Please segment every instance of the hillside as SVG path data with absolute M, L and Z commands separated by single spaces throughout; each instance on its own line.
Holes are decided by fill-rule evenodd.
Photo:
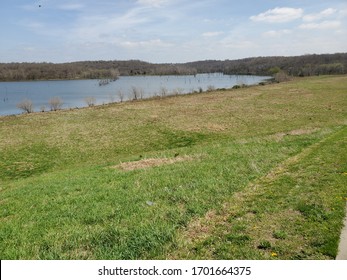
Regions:
M 0 63 L 0 81 L 42 80 L 57 79 L 92 79 L 115 78 L 120 75 L 178 75 L 219 72 L 227 74 L 236 74 L 271 75 L 280 71 L 283 71 L 291 76 L 305 76 L 320 75 L 343 74 L 347 73 L 347 53 L 338 53 L 336 54 L 307 55 L 292 57 L 258 57 L 235 60 L 210 60 L 176 64 L 155 64 L 137 60 L 123 61 L 86 61 L 56 64 L 50 63 Z
M 151 99 L 78 109 L 0 117 L 0 259 L 334 259 L 344 216 L 347 193 L 347 156 L 346 151 L 347 125 L 347 75 L 294 78 L 289 82 L 196 94 Z

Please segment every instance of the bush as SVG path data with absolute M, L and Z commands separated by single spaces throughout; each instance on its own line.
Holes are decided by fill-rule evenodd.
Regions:
M 134 86 L 133 86 L 131 90 L 133 98 L 133 100 L 135 100 L 139 99 L 140 95 L 140 90 Z
M 22 110 L 27 113 L 32 113 L 33 111 L 33 106 L 32 101 L 28 99 L 24 99 L 24 100 L 17 104 L 17 108 L 21 109 Z
M 161 87 L 160 90 L 160 96 L 163 97 L 167 96 L 168 92 L 168 91 L 165 87 Z
M 96 101 L 97 100 L 93 97 L 86 97 L 85 100 L 86 104 L 87 102 L 88 107 L 91 107 L 95 105 Z
M 213 85 L 209 85 L 207 88 L 207 91 L 210 92 L 215 90 L 215 87 Z
M 274 73 L 274 78 L 276 82 L 282 82 L 289 81 L 290 79 L 290 77 L 283 71 L 281 71 L 279 72 L 275 74 Z
M 118 92 L 118 96 L 120 100 L 120 102 L 123 102 L 124 98 L 124 95 L 122 91 L 120 89 Z
M 178 95 L 183 94 L 184 90 L 181 88 L 176 88 L 173 93 L 173 94 L 177 96 Z
M 49 104 L 51 109 L 51 111 L 56 111 L 60 109 L 61 109 L 61 108 L 63 104 L 60 98 L 58 97 L 53 97 L 53 98 L 49 100 Z

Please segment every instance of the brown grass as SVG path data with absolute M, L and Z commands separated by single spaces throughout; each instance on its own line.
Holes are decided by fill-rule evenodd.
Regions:
M 179 162 L 193 160 L 193 157 L 189 156 L 178 156 L 180 157 L 168 158 L 150 158 L 137 161 L 129 162 L 124 162 L 112 167 L 112 168 L 119 169 L 125 171 L 129 171 L 138 169 L 142 169 L 159 166 L 164 165 L 173 164 Z

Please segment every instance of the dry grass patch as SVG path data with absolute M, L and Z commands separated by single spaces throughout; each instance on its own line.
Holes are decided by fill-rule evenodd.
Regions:
M 279 141 L 283 139 L 283 137 L 290 135 L 291 136 L 293 136 L 308 135 L 316 132 L 320 129 L 315 128 L 311 128 L 313 129 L 298 129 L 286 132 L 280 132 L 273 135 L 272 136 L 273 139 L 277 141 Z
M 159 166 L 164 165 L 173 164 L 179 162 L 185 161 L 189 161 L 195 159 L 191 156 L 176 156 L 178 157 L 170 158 L 153 158 L 143 159 L 138 161 L 128 162 L 124 162 L 112 167 L 112 168 L 119 169 L 125 171 L 130 171 L 138 169 L 142 169 Z

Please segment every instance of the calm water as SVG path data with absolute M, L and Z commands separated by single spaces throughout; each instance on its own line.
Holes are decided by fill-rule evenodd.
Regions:
M 20 82 L 0 82 L 0 115 L 20 114 L 22 111 L 15 106 L 24 99 L 28 99 L 32 101 L 34 107 L 34 111 L 40 111 L 43 105 L 46 111 L 50 109 L 49 100 L 54 97 L 59 97 L 63 103 L 63 108 L 68 108 L 83 107 L 87 106 L 85 99 L 89 97 L 93 97 L 98 105 L 113 102 L 125 101 L 133 99 L 133 88 L 136 88 L 140 98 L 146 98 L 158 95 L 161 96 L 164 91 L 167 95 L 172 93 L 183 94 L 201 90 L 207 90 L 210 85 L 216 89 L 221 88 L 230 88 L 235 85 L 240 84 L 256 84 L 268 78 L 259 76 L 229 75 L 225 75 L 218 73 L 213 74 L 205 74 L 178 76 L 122 76 L 117 80 L 106 85 L 100 86 L 98 80 L 80 80 L 46 81 Z

